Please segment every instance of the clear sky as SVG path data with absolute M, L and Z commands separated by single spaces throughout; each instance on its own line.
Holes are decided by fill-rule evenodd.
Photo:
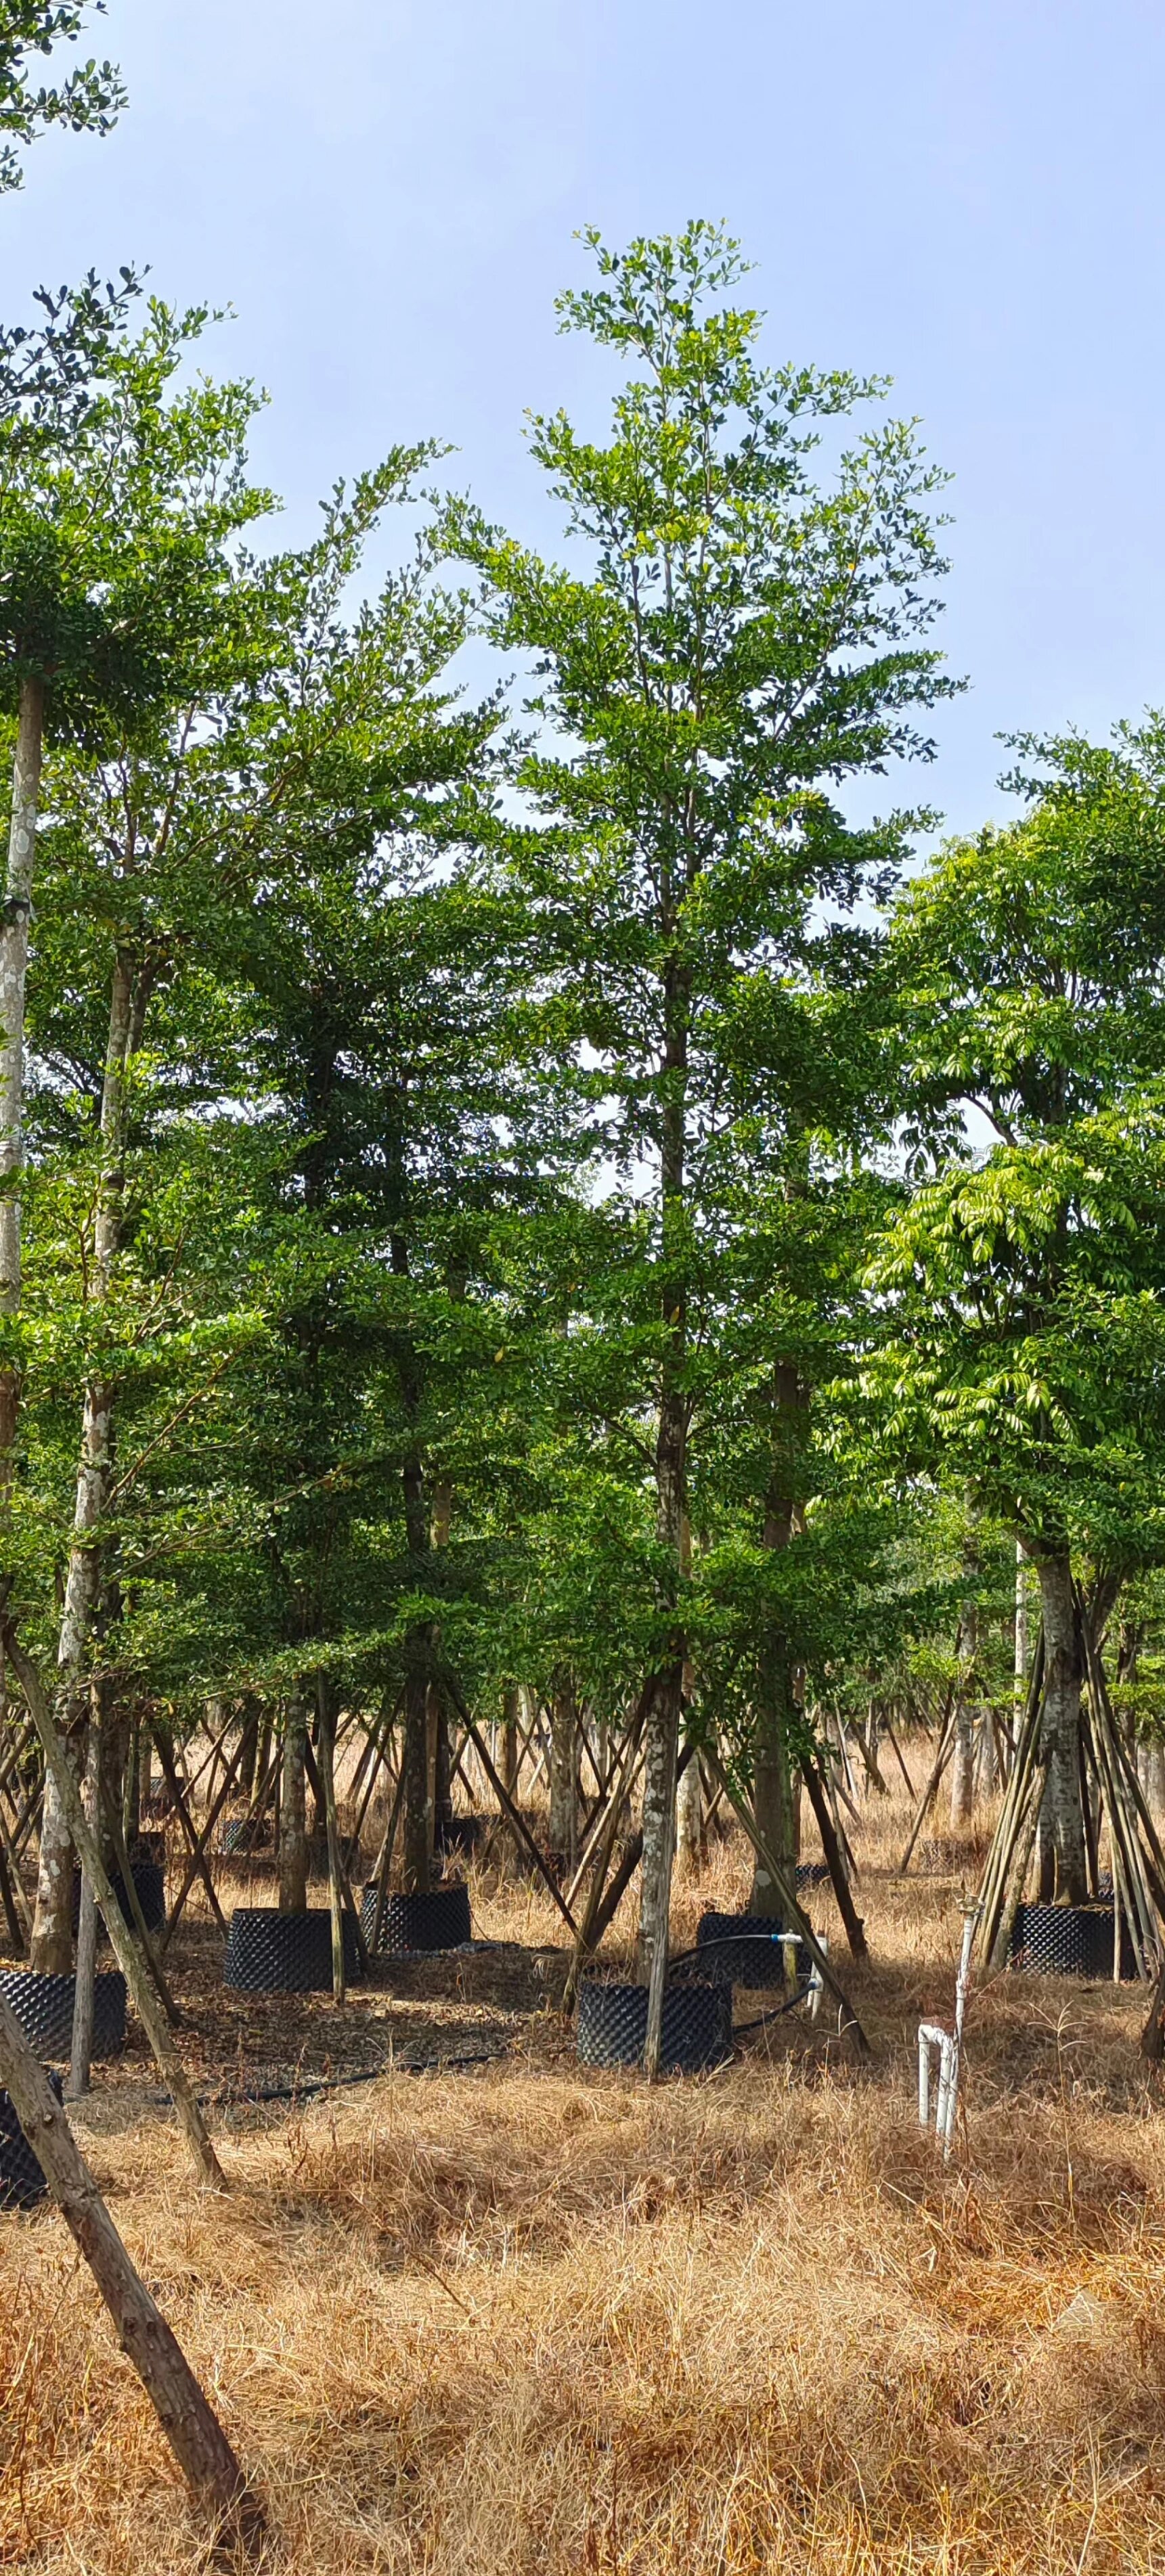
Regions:
M 523 408 L 589 403 L 584 345 L 556 337 L 551 298 L 584 264 L 573 229 L 594 221 L 613 242 L 699 214 L 726 218 L 754 257 L 770 355 L 893 374 L 899 408 L 922 416 L 929 451 L 954 472 L 944 647 L 973 689 L 941 722 L 941 759 L 926 788 L 958 829 L 1000 812 L 998 730 L 1078 724 L 1094 732 L 1165 697 L 1162 254 L 1165 247 L 1165 8 L 1156 0 L 721 0 L 330 0 L 111 0 L 95 46 L 121 62 L 132 103 L 110 141 L 49 136 L 29 158 L 24 197 L 4 204 L 5 318 L 17 318 L 34 283 L 145 261 L 168 299 L 231 302 L 239 319 L 213 342 L 214 368 L 256 374 L 272 393 L 256 461 L 288 501 L 287 537 L 308 533 L 315 496 L 398 440 L 434 433 L 456 444 L 452 475 L 517 532 L 552 544 L 554 528 L 520 439 Z

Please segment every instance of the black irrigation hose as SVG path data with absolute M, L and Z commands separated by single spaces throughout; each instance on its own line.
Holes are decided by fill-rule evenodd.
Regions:
M 497 2062 L 508 2052 L 506 2047 L 486 2052 L 463 2053 L 456 2056 L 435 2056 L 419 2060 L 389 2059 L 376 2067 L 345 2075 L 332 2075 L 286 2085 L 225 2092 L 218 2088 L 202 2089 L 196 2096 L 199 2106 L 212 2109 L 240 2107 L 272 2101 L 304 2099 L 370 2082 L 392 2073 L 421 2074 Z M 147 2095 L 150 2104 L 161 2108 L 172 2107 L 172 2094 L 159 2091 Z

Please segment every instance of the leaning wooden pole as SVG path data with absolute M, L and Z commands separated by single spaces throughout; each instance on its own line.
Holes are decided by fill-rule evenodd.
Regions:
M 76 2144 L 66 2116 L 8 2003 L 0 1996 L 0 2074 L 28 2142 L 112 2318 L 120 2345 L 140 2377 L 199 2511 L 212 2523 L 214 2544 L 257 2558 L 264 2542 L 264 2511 L 174 2334 L 139 2275 Z
M 108 1935 L 158 2065 L 173 2098 L 176 2114 L 201 2178 L 215 2189 L 226 2189 L 226 2181 L 185 2072 L 173 2044 L 164 2011 L 138 1943 L 130 1931 L 115 1896 L 98 1843 L 86 1818 L 76 1780 L 35 1668 L 25 1654 L 11 1625 L 4 1625 L 2 1640 L 40 1738 L 48 1769 L 55 1782 L 64 1819 L 105 1920 Z

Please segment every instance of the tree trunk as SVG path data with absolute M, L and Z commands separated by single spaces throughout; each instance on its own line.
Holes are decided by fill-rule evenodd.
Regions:
M 1045 1674 L 1040 1751 L 1051 1765 L 1040 1820 L 1040 1895 L 1045 1899 L 1079 1906 L 1088 1900 L 1087 1870 L 1080 1779 L 1081 1704 L 1082 1670 L 1074 1607 L 1070 1557 L 1066 1551 L 1037 1558 L 1044 1626 Z
M 346 1984 L 343 1939 L 343 1900 L 340 1871 L 339 1829 L 335 1789 L 334 1747 L 335 1735 L 335 1712 L 326 1676 L 320 1675 L 317 1688 L 319 1771 L 324 1801 L 327 1842 L 332 1955 L 333 1999 L 337 2006 L 342 2006 L 346 1996 Z
M 432 1876 L 433 1814 L 429 1791 L 428 1730 L 428 1690 L 424 1662 L 413 1662 L 406 1672 L 402 1754 L 404 1789 L 403 1850 L 403 1885 L 406 1892 L 423 1894 L 429 1890 Z M 412 1640 L 415 1652 L 419 1641 Z
M 97 1935 L 97 1909 L 94 1889 L 88 1872 L 83 1871 L 77 1942 L 73 2017 L 67 2098 L 83 2099 L 90 2090 Z M 102 1753 L 98 1703 L 95 1695 L 91 1712 L 83 1802 L 94 1838 L 101 1838 L 100 1789 Z
M 282 1761 L 279 1852 L 279 1910 L 283 1913 L 304 1912 L 308 1901 L 308 1848 L 306 1806 L 306 1765 L 307 1709 L 302 1687 L 296 1686 L 288 1699 Z
M 72 1892 L 75 1857 L 71 1837 L 54 1778 L 46 1772 L 40 1828 L 38 1868 L 34 1917 L 29 1956 L 30 1969 L 40 1974 L 69 1975 L 73 1965 Z
M 975 1745 L 975 1712 L 974 1699 L 978 1645 L 978 1605 L 972 1600 L 964 1600 L 960 1610 L 958 1655 L 962 1669 L 959 1677 L 955 1737 L 952 1763 L 950 1816 L 952 1829 L 957 1832 L 969 1830 L 973 1817 Z
M 0 922 L 0 1315 L 16 1316 L 21 1303 L 21 1260 L 19 1178 L 23 1160 L 23 1092 L 25 1003 L 28 947 L 43 746 L 45 692 L 43 681 L 27 677 L 21 684 L 13 782 L 4 907 Z M 0 1366 L 0 1498 L 6 1498 L 11 1484 L 19 1393 L 18 1374 L 12 1365 Z
M 678 1780 L 676 1827 L 678 1860 L 686 1876 L 698 1876 L 706 1858 L 706 1839 L 703 1782 L 698 1753 L 687 1763 Z
M 73 1527 L 58 1641 L 57 1727 L 67 1740 L 76 1723 L 88 1644 L 101 1573 L 99 1533 L 110 1488 L 113 1388 L 99 1371 L 90 1377 L 85 1387 Z M 100 1116 L 101 1162 L 95 1220 L 90 1300 L 98 1308 L 107 1297 L 121 1233 L 124 1192 L 124 1122 L 126 1073 L 133 1021 L 134 980 L 131 959 L 120 949 L 115 956 Z M 46 1792 L 32 1964 L 39 1968 L 50 1959 L 67 1961 L 71 1948 L 70 1926 L 63 1909 L 71 1911 L 72 1871 L 71 1853 L 62 1863 L 59 1818 Z
M 550 1715 L 551 1735 L 549 1795 L 549 1848 L 573 1869 L 577 1855 L 577 1711 L 573 1679 L 564 1671 L 556 1676 L 552 1694 Z
M 217 2543 L 257 2555 L 263 2540 L 263 2512 L 219 2423 L 172 2332 L 135 2269 L 97 2187 L 76 2146 L 67 2119 L 8 2004 L 0 1998 L 0 2080 L 9 2093 L 26 2136 L 113 2321 L 119 2344 L 140 2377 L 199 2509 L 211 2519 Z
M 765 1848 L 792 1877 L 796 1868 L 798 1812 L 794 1797 L 790 1739 L 795 1720 L 794 1670 L 786 1637 L 776 1628 L 768 1636 L 760 1661 L 753 1753 L 753 1813 Z M 764 1513 L 763 1544 L 769 1550 L 784 1551 L 801 1526 L 793 1480 L 802 1438 L 808 1395 L 794 1365 L 782 1360 L 774 1367 L 771 1402 L 771 1472 Z M 784 1909 L 765 1856 L 755 1850 L 749 1910 L 764 1918 L 779 1919 Z
M 1165 1744 L 1158 1737 L 1149 1745 L 1147 1771 L 1147 1795 L 1149 1804 L 1156 1817 L 1161 1818 L 1165 1813 Z
M 664 1559 L 665 1604 L 673 1625 L 646 1713 L 641 1900 L 638 1940 L 638 1975 L 650 1986 L 644 2066 L 649 2082 L 658 2078 L 675 1841 L 675 1800 L 685 1652 L 681 1599 L 687 1504 L 687 1344 L 686 1125 L 690 983 L 686 970 L 669 957 L 663 977 L 663 1098 L 661 1124 L 661 1218 L 660 1315 L 663 1337 L 655 1459 L 656 1534 Z M 673 888 L 661 885 L 662 928 L 671 936 Z

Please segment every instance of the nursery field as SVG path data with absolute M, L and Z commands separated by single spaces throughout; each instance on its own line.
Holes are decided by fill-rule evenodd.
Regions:
M 893 1876 L 907 1814 L 905 1792 L 871 1803 L 856 1841 L 870 1962 L 843 1970 L 874 2047 L 866 2064 L 797 2014 L 745 2034 L 729 2068 L 648 2088 L 637 2076 L 582 2073 L 555 2003 L 565 1963 L 552 1906 L 521 1880 L 471 1874 L 476 1936 L 503 1946 L 406 1966 L 382 1962 L 339 2014 L 328 1999 L 224 1996 L 209 1922 L 192 1915 L 173 1951 L 186 2058 L 208 2097 L 230 2196 L 201 2197 L 136 2038 L 75 2114 L 76 2130 L 141 2271 L 171 2319 L 269 2508 L 273 2567 L 436 2576 L 587 2570 L 642 2576 L 941 2570 L 952 2576 L 1079 2576 L 1165 2567 L 1165 2116 L 1160 2077 L 1137 2057 L 1141 1990 L 1012 1975 L 970 2000 L 964 2112 L 950 2165 L 917 2126 L 915 2033 L 920 2016 L 949 2020 L 962 1911 L 980 1847 L 935 1839 L 905 1882 Z M 49 2211 L 0 2220 L 0 2383 L 4 2433 L 0 2564 L 41 2571 L 181 2571 L 205 2563 L 168 2452 L 60 2220 Z M 676 1892 L 672 1938 L 682 1947 L 705 1904 L 741 1905 L 749 1882 L 743 1837 L 729 1836 Z M 828 1894 L 814 1908 L 841 1965 L 845 1947 Z M 757 2020 L 766 1998 L 737 1995 L 737 2021 Z M 331 2074 L 370 2079 L 313 2092 Z

